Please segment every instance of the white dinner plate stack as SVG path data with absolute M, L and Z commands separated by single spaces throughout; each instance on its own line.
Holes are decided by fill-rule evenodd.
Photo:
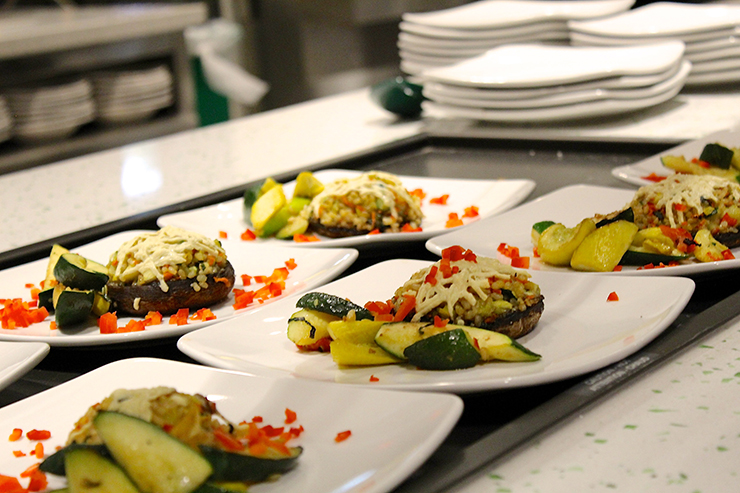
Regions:
M 101 122 L 113 124 L 120 124 L 146 120 L 162 109 L 170 106 L 174 103 L 172 74 L 167 66 L 159 65 L 152 68 L 120 70 L 94 73 L 91 77 L 98 113 L 98 118 Z
M 8 106 L 6 100 L 3 96 L 0 96 L 0 142 L 4 142 L 12 137 L 13 119 Z
M 85 79 L 78 79 L 71 82 L 67 81 L 35 87 L 9 90 L 5 92 L 5 97 L 14 120 L 13 129 L 13 136 L 20 141 L 32 143 L 43 141 L 62 139 L 68 137 L 74 133 L 82 126 L 95 118 L 95 106 L 92 96 L 91 84 Z
M 449 9 L 422 13 L 407 13 L 402 16 L 398 44 L 402 70 L 408 74 L 414 75 L 428 68 L 450 65 L 481 54 L 494 47 L 506 44 L 539 42 L 550 44 L 569 44 L 568 21 L 574 19 L 590 19 L 625 11 L 633 5 L 634 0 L 560 0 L 555 2 L 548 0 L 482 0 Z
M 615 47 L 582 47 L 533 44 L 507 45 L 495 48 L 482 55 L 451 66 L 428 69 L 419 75 L 427 101 L 422 104 L 425 115 L 440 118 L 464 118 L 503 122 L 545 122 L 600 117 L 628 112 L 655 106 L 671 99 L 681 90 L 691 69 L 691 63 L 683 59 L 684 44 L 679 41 L 665 41 L 648 45 Z
M 569 22 L 572 44 L 606 46 L 642 44 L 664 40 L 682 40 L 685 44 L 685 58 L 692 62 L 692 70 L 686 82 L 687 86 L 740 82 L 740 4 L 691 4 L 662 2 L 652 4 L 602 19 L 590 20 L 576 20 Z

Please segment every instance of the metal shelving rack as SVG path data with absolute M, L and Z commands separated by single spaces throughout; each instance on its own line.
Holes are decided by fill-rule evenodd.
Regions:
M 103 150 L 196 127 L 198 122 L 195 106 L 195 93 L 183 32 L 186 27 L 203 22 L 208 17 L 205 5 L 198 3 L 164 5 L 133 5 L 109 7 L 95 7 L 19 9 L 0 13 L 0 93 L 4 87 L 16 87 L 70 74 L 78 74 L 150 61 L 165 62 L 173 72 L 175 104 L 152 120 L 128 126 L 108 126 L 92 124 L 68 139 L 33 145 L 21 145 L 10 141 L 0 144 L 0 173 L 12 171 L 60 160 L 81 154 Z

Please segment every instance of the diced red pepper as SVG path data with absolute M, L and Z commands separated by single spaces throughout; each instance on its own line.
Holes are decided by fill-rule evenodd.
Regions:
M 369 379 L 370 382 L 378 382 L 379 380 L 379 378 L 374 376 L 375 375 L 371 375 Z
M 405 223 L 402 227 L 400 231 L 408 233 L 413 232 L 419 232 L 423 231 L 421 227 L 415 227 L 417 228 L 412 227 L 409 223 Z
M 294 258 L 291 258 L 286 261 L 285 262 L 286 267 L 290 270 L 294 270 L 297 266 L 297 263 L 296 263 Z
M 26 437 L 30 440 L 38 441 L 50 439 L 51 435 L 50 431 L 46 430 L 41 430 L 33 429 L 26 433 Z
M 464 211 L 463 217 L 466 217 L 471 218 L 479 216 L 479 209 L 477 206 L 473 205 L 472 206 L 465 208 Z
M 655 182 L 657 182 L 656 183 L 664 180 L 668 177 L 666 176 L 658 175 L 654 172 L 653 172 L 648 175 L 640 177 L 648 181 Z
M 430 269 L 430 271 L 425 278 L 424 282 L 434 286 L 437 284 L 437 280 L 436 275 L 438 271 L 437 265 L 433 265 Z
M 347 431 L 340 432 L 336 435 L 334 440 L 338 443 L 347 440 L 351 435 L 351 431 L 349 430 L 345 430 Z
M 374 235 L 381 234 L 380 230 L 376 228 L 367 233 L 369 235 Z
M 170 316 L 169 323 L 171 325 L 176 325 L 180 326 L 183 325 L 187 325 L 188 321 L 189 313 L 189 309 L 185 308 L 180 309 L 174 314 Z
M 444 194 L 442 196 L 430 199 L 430 204 L 443 205 L 447 205 L 448 197 L 449 199 L 449 194 Z
M 252 230 L 248 229 L 246 229 L 240 236 L 241 239 L 245 241 L 252 241 L 256 239 L 256 235 Z
M 434 326 L 440 328 L 446 327 L 449 322 L 449 319 L 442 319 L 437 315 L 435 315 L 434 320 Z
M 224 231 L 219 231 L 218 236 L 222 239 L 227 239 L 228 237 L 228 233 Z
M 734 255 L 731 251 L 730 249 L 726 249 L 721 252 L 721 253 L 724 260 L 728 260 L 735 259 Z
M 288 408 L 286 408 L 285 411 L 285 416 L 286 416 L 285 420 L 285 424 L 291 424 L 296 421 L 297 417 L 297 415 L 295 412 Z
M 415 296 L 411 295 L 404 294 L 403 299 L 394 316 L 394 321 L 397 322 L 403 321 L 410 312 L 415 308 L 416 304 L 416 300 Z
M 295 242 L 299 243 L 310 242 L 316 242 L 321 241 L 316 236 L 312 235 L 297 234 L 293 236 L 294 243 Z
M 9 437 L 9 441 L 16 441 L 22 438 L 23 434 L 22 429 L 18 428 L 14 428 Z
M 619 301 L 619 298 L 616 292 L 612 292 L 608 294 L 607 301 L 611 302 L 615 301 Z
M 117 329 L 117 317 L 116 312 L 109 312 L 104 314 L 99 317 L 98 322 L 99 329 L 101 334 L 111 334 L 116 333 Z
M 461 226 L 464 224 L 462 220 L 462 219 L 459 218 L 457 213 L 453 212 L 452 212 L 448 214 L 448 219 L 445 224 L 445 228 L 452 228 Z
M 151 311 L 147 313 L 147 314 L 143 323 L 147 326 L 157 325 L 161 324 L 163 318 L 161 313 L 157 311 Z
M 518 257 L 512 258 L 511 265 L 513 267 L 518 268 L 522 268 L 526 269 L 529 268 L 530 264 L 530 258 L 525 256 L 526 257 Z
M 733 227 L 737 225 L 738 221 L 727 213 L 725 213 L 721 221 L 726 223 L 728 226 Z
M 22 487 L 18 479 L 10 476 L 0 475 L 0 493 L 26 493 L 26 489 Z

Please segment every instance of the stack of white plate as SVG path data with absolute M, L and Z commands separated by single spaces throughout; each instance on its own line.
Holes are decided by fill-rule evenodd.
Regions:
M 458 117 L 501 122 L 544 122 L 614 115 L 655 106 L 671 99 L 681 90 L 691 69 L 691 63 L 683 59 L 684 44 L 679 41 L 668 41 L 640 46 L 610 47 L 583 47 L 528 44 L 497 47 L 482 55 L 451 66 L 428 69 L 420 74 L 424 96 L 429 99 L 422 104 L 425 115 L 440 118 Z
M 5 96 L 12 115 L 14 119 L 13 133 L 15 138 L 22 141 L 32 142 L 61 139 L 69 136 L 76 132 L 81 126 L 93 120 L 95 116 L 95 106 L 92 96 L 92 90 L 89 81 L 85 79 L 79 79 L 72 82 L 65 82 L 29 88 L 17 89 L 6 91 Z
M 11 138 L 12 134 L 13 123 L 13 119 L 4 97 L 0 95 L 0 142 L 6 141 Z
M 602 19 L 569 22 L 572 44 L 607 46 L 641 44 L 671 39 L 684 41 L 686 47 L 685 58 L 692 62 L 693 67 L 685 85 L 701 85 L 736 82 L 740 80 L 740 4 L 690 4 L 663 2 L 647 5 L 630 11 Z
M 172 74 L 167 66 L 160 65 L 153 68 L 99 72 L 91 75 L 99 120 L 105 123 L 121 124 L 145 120 L 151 117 L 162 109 L 170 106 L 174 103 Z
M 553 44 L 567 44 L 569 39 L 567 23 L 573 19 L 588 19 L 617 13 L 629 9 L 635 0 L 560 0 L 555 2 L 547 0 L 482 0 L 476 2 L 448 9 L 423 13 L 406 13 L 402 17 L 398 42 L 402 71 L 413 75 L 429 68 L 450 65 L 481 54 L 494 47 L 504 44 L 538 42 Z

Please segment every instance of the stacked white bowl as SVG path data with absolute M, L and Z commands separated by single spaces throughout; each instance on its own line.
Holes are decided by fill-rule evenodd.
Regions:
M 95 106 L 92 96 L 91 84 L 85 79 L 78 79 L 70 82 L 68 81 L 35 87 L 9 90 L 5 92 L 5 97 L 14 119 L 13 134 L 16 139 L 26 142 L 34 142 L 60 139 L 68 137 L 74 133 L 83 125 L 95 119 Z
M 648 108 L 670 100 L 681 90 L 691 69 L 691 63 L 683 59 L 684 45 L 679 41 L 664 41 L 637 46 L 603 47 L 582 47 L 529 44 L 521 45 L 505 45 L 491 50 L 480 56 L 450 66 L 428 69 L 418 74 L 427 100 L 422 105 L 426 116 L 444 118 L 457 117 L 500 122 L 547 122 L 608 116 Z
M 6 100 L 3 96 L 0 96 L 0 143 L 10 139 L 12 137 L 13 119 L 8 106 Z
M 174 103 L 173 86 L 173 79 L 170 69 L 165 65 L 158 65 L 154 67 L 98 72 L 91 76 L 98 115 L 98 120 L 104 123 L 117 124 L 129 123 L 146 120 L 162 109 L 170 106 Z
M 682 40 L 685 44 L 685 58 L 692 62 L 693 68 L 686 82 L 687 86 L 740 82 L 740 4 L 690 4 L 666 2 L 652 4 L 602 19 L 569 21 L 572 45 L 610 46 L 642 44 L 665 40 Z
M 569 44 L 568 21 L 575 19 L 589 19 L 613 14 L 627 10 L 633 5 L 634 0 L 482 0 L 449 9 L 422 13 L 407 13 L 402 16 L 398 44 L 402 70 L 408 74 L 415 75 L 429 68 L 450 65 L 481 54 L 492 48 L 505 44 L 539 42 L 551 44 Z

